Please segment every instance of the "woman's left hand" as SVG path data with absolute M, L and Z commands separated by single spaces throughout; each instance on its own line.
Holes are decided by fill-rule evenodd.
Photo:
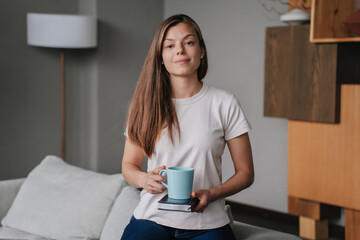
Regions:
M 210 190 L 206 189 L 202 189 L 195 192 L 192 192 L 191 195 L 192 197 L 197 198 L 200 200 L 198 204 L 193 211 L 195 212 L 199 212 L 200 213 L 204 212 L 206 208 L 211 201 L 210 196 Z

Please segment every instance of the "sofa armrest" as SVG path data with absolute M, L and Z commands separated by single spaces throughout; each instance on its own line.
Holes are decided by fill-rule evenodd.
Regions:
M 281 232 L 263 228 L 251 225 L 236 221 L 234 221 L 232 225 L 232 229 L 236 238 L 236 239 L 247 240 L 264 240 L 262 239 L 271 240 L 302 240 L 299 237 L 291 234 Z
M 11 206 L 21 186 L 25 179 L 26 178 L 21 178 L 23 179 L 18 179 L 4 180 L 0 181 L 0 220 L 4 217 Z

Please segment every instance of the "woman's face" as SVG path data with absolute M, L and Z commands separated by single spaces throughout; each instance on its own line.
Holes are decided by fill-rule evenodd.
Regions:
M 194 30 L 187 24 L 183 23 L 180 23 L 168 29 L 166 36 L 165 36 L 162 48 L 162 55 L 163 63 L 169 74 L 170 78 L 177 77 L 197 77 L 197 70 L 200 64 L 200 60 L 204 53 L 204 50 L 200 47 L 198 39 Z

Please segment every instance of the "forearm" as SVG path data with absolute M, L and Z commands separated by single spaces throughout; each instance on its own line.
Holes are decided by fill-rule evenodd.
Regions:
M 137 188 L 144 188 L 144 180 L 146 177 L 147 173 L 143 172 L 139 167 L 133 164 L 129 163 L 123 163 L 122 168 L 122 172 L 123 176 L 128 183 Z
M 237 193 L 244 189 L 248 188 L 254 181 L 254 169 L 251 148 L 250 141 L 247 133 L 233 139 L 226 141 L 229 148 L 233 163 L 234 163 L 235 174 L 224 183 L 214 188 L 210 189 L 210 197 L 215 200 L 217 199 L 224 198 Z
M 202 189 L 192 193 L 192 197 L 196 197 L 200 199 L 200 203 L 198 205 L 193 211 L 202 213 L 206 208 L 208 204 L 214 201 L 234 194 L 248 187 L 252 184 L 254 179 L 254 175 L 253 171 L 241 171 L 236 171 L 236 172 L 233 176 L 224 183 L 216 187 L 208 189 Z
M 230 178 L 224 183 L 216 187 L 209 189 L 210 193 L 210 201 L 215 201 L 215 200 L 227 197 L 237 193 L 251 186 L 254 181 L 254 173 L 252 172 L 238 171 Z

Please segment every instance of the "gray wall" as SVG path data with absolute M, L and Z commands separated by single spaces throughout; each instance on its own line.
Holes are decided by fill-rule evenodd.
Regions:
M 0 44 L 2 52 L 0 56 L 0 107 L 1 111 L 0 126 L 0 179 L 25 177 L 47 154 L 60 155 L 61 124 L 60 119 L 60 72 L 59 49 L 32 47 L 26 45 L 26 12 L 90 14 L 98 17 L 99 40 L 97 49 L 77 50 L 66 50 L 66 94 L 67 100 L 66 161 L 72 164 L 101 172 L 112 173 L 121 171 L 121 160 L 124 141 L 123 133 L 127 107 L 155 31 L 163 18 L 163 0 L 144 1 L 140 0 L 131 1 L 61 0 L 0 0 Z
M 0 59 L 0 107 L 1 111 L 0 126 L 0 179 L 23 177 L 47 154 L 60 155 L 60 51 L 56 49 L 31 47 L 26 44 L 26 12 L 74 13 L 78 11 L 77 3 L 70 0 L 0 0 L 0 46 L 1 50 Z M 76 69 L 69 67 L 68 81 L 73 81 L 76 77 Z M 73 62 L 72 56 L 68 56 L 68 63 Z
M 100 43 L 97 56 L 98 66 L 98 154 L 98 171 L 111 173 L 120 171 L 121 161 L 124 143 L 124 127 L 128 105 L 133 92 L 153 37 L 158 26 L 162 22 L 163 16 L 163 0 L 152 0 L 148 1 L 138 0 L 127 1 L 111 0 L 106 1 L 98 1 L 98 17 L 101 22 L 101 26 L 99 34 L 100 38 Z
M 124 138 L 123 134 L 127 108 L 155 31 L 158 25 L 163 21 L 163 0 L 144 1 L 140 0 L 130 1 L 107 0 L 109 1 L 81 0 L 79 4 L 79 13 L 98 16 L 98 47 L 91 51 L 83 51 L 78 54 L 78 63 L 79 77 L 77 81 L 72 83 L 72 109 L 68 110 L 72 117 L 67 121 L 71 124 L 67 146 L 69 150 L 67 156 L 72 163 L 85 168 L 107 173 L 117 173 L 121 171 L 121 161 L 124 144 Z
M 283 119 L 267 118 L 263 116 L 264 88 L 264 62 L 265 28 L 272 25 L 280 26 L 284 24 L 277 20 L 268 20 L 279 18 L 276 14 L 267 13 L 259 1 L 249 0 L 238 1 L 234 0 L 219 1 L 215 0 L 199 0 L 195 1 L 187 0 L 179 1 L 165 0 L 165 17 L 178 13 L 184 13 L 194 18 L 199 25 L 203 33 L 209 56 L 209 71 L 204 81 L 214 86 L 228 90 L 237 96 L 253 128 L 250 135 L 253 151 L 256 178 L 252 187 L 229 198 L 234 201 L 270 209 L 287 212 L 287 120 Z M 226 151 L 223 160 L 223 175 L 225 180 L 233 174 L 233 167 L 229 153 Z M 287 6 L 273 3 L 273 7 L 280 11 L 286 11 Z

